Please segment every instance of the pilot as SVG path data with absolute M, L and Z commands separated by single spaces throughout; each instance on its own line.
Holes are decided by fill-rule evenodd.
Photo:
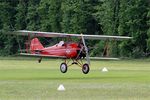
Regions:
M 65 42 L 64 41 L 60 41 L 58 44 L 58 46 L 64 46 L 65 44 Z

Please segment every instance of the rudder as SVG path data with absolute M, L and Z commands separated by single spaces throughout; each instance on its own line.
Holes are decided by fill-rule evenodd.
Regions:
M 35 51 L 42 50 L 44 47 L 43 46 L 38 39 L 39 38 L 34 38 L 33 40 L 32 38 L 30 45 L 30 49 L 31 51 Z

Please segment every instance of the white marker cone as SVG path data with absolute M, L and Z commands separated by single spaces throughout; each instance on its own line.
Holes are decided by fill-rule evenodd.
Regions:
M 64 84 L 60 84 L 58 88 L 56 89 L 59 91 L 65 91 L 65 89 L 63 85 Z
M 108 70 L 105 66 L 102 70 L 102 72 L 108 72 Z

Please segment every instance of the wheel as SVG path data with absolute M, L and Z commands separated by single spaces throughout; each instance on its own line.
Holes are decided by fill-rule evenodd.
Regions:
M 63 73 L 66 73 L 67 71 L 67 64 L 65 63 L 61 63 L 60 67 L 60 71 Z
M 88 64 L 83 64 L 82 68 L 82 72 L 85 74 L 87 74 L 88 73 L 90 69 Z

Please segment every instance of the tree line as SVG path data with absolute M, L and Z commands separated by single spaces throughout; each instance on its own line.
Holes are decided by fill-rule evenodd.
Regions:
M 1 0 L 0 3 L 0 55 L 12 55 L 18 52 L 19 47 L 18 40 L 21 41 L 21 46 L 25 40 L 25 37 L 19 37 L 17 40 L 15 36 L 6 35 L 5 32 L 12 30 L 22 30 L 43 31 L 47 31 L 73 33 L 77 34 L 84 33 L 82 34 L 105 35 L 111 35 L 130 36 L 134 38 L 132 40 L 122 41 L 113 41 L 109 43 L 109 55 L 117 57 L 119 56 L 124 57 L 135 57 L 133 58 L 142 57 L 146 57 L 150 55 L 150 1 L 148 0 Z M 102 56 L 106 42 L 107 41 L 87 41 L 88 45 L 95 48 L 90 50 L 90 56 Z M 42 38 L 41 41 L 45 41 Z

